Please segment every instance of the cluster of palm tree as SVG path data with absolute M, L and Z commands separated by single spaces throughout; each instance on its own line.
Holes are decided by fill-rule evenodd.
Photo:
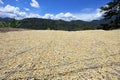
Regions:
M 0 21 L 0 27 L 9 27 L 16 28 L 20 26 L 19 20 L 18 22 L 16 19 L 14 19 L 10 22 L 2 21 Z

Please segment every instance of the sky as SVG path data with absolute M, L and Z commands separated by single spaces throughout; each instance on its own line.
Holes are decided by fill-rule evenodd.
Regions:
M 78 20 L 89 21 L 100 19 L 103 13 L 102 12 L 101 13 L 99 8 L 102 6 L 107 5 L 105 4 L 111 0 L 0 0 L 0 17 L 7 17 L 19 19 L 30 18 L 39 18 L 52 19 L 56 20 L 60 19 L 68 21 L 74 20 Z

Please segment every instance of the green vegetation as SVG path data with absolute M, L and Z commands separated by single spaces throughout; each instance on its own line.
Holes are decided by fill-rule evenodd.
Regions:
M 20 28 L 28 29 L 41 30 L 63 30 L 70 31 L 85 30 L 91 30 L 98 29 L 99 26 L 100 28 L 99 22 L 97 21 L 87 22 L 79 20 L 68 21 L 58 20 L 45 19 L 37 18 L 26 18 L 22 20 L 18 20 L 7 18 L 0 18 L 0 27 L 5 27 Z M 99 23 L 96 23 L 97 22 Z
M 10 23 L 2 21 L 0 23 L 0 27 L 10 27 Z
M 20 25 L 19 21 L 18 21 L 14 19 L 13 20 L 10 24 L 11 27 L 16 28 L 20 26 Z
M 5 27 L 9 27 L 16 28 L 20 26 L 20 25 L 19 21 L 18 21 L 14 19 L 10 21 L 0 21 L 0 27 L 3 27 L 1 28 Z
M 56 20 L 47 19 L 35 18 L 27 18 L 20 21 L 20 25 L 21 23 L 20 28 L 34 29 L 39 30 L 59 30 L 74 31 L 81 30 L 85 30 L 90 29 L 88 30 L 92 29 L 90 30 L 96 29 L 101 26 L 98 24 L 100 23 L 87 22 L 79 20 L 71 21 Z
M 106 6 L 101 7 L 101 10 L 106 12 L 104 14 L 103 16 L 105 21 L 105 23 L 100 25 L 103 26 L 104 31 L 105 30 L 115 29 L 120 28 L 120 0 L 111 0 L 111 2 L 107 3 Z

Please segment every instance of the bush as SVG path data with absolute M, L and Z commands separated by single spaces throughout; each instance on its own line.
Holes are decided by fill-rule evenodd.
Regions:
M 10 23 L 8 22 L 2 22 L 4 21 L 0 22 L 0 27 L 10 27 Z

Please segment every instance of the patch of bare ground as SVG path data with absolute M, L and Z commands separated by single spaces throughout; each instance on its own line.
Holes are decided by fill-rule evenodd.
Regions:
M 28 29 L 16 28 L 0 28 L 0 32 L 5 32 L 18 31 L 23 31 Z
M 54 31 L 44 30 L 46 31 L 40 30 L 33 30 L 29 31 L 19 31 L 3 33 L 0 33 L 0 80 L 52 80 L 120 80 L 120 30 L 105 31 L 101 30 L 78 31 L 73 31 L 69 32 L 65 31 Z

